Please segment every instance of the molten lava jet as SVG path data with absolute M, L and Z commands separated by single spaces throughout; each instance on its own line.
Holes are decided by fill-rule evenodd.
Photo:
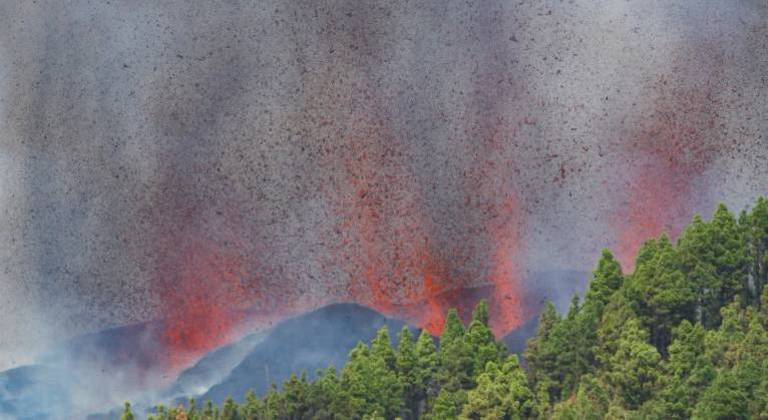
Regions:
M 337 252 L 336 260 L 350 276 L 348 294 L 343 299 L 363 304 L 391 316 L 401 316 L 434 334 L 440 334 L 448 304 L 456 304 L 449 296 L 462 285 L 449 277 L 447 264 L 435 253 L 430 241 L 421 210 L 423 206 L 413 188 L 414 183 L 396 157 L 403 155 L 394 141 L 384 142 L 380 140 L 394 138 L 388 130 L 372 118 L 372 106 L 369 102 L 359 107 L 355 116 L 348 124 L 349 133 L 339 133 L 339 137 L 348 139 L 342 169 L 347 182 L 332 191 L 340 221 L 336 229 L 342 236 Z
M 270 326 L 283 319 L 331 302 L 320 302 L 312 306 L 302 306 L 296 303 L 296 290 L 274 288 L 263 293 L 257 277 L 251 271 L 254 266 L 252 255 L 243 252 L 247 247 L 243 242 L 229 234 L 218 233 L 229 238 L 228 240 L 213 240 L 197 230 L 192 229 L 165 240 L 159 260 L 159 277 L 156 283 L 156 290 L 163 303 L 163 319 L 153 339 L 162 350 L 157 364 L 169 372 L 177 373 L 210 351 L 239 339 L 249 332 Z
M 185 366 L 196 357 L 235 339 L 237 327 L 245 320 L 245 313 L 238 310 L 250 306 L 260 295 L 258 291 L 245 286 L 244 280 L 249 276 L 245 271 L 244 257 L 195 235 L 183 235 L 174 240 L 175 245 L 166 249 L 161 260 L 163 278 L 158 284 L 165 317 L 161 341 L 172 368 Z
M 658 94 L 652 113 L 641 121 L 641 129 L 630 135 L 630 141 L 626 149 L 634 164 L 634 175 L 628 190 L 628 203 L 618 210 L 614 222 L 620 232 L 617 247 L 617 256 L 626 272 L 633 272 L 635 255 L 644 241 L 666 233 L 674 239 L 681 233 L 681 229 L 690 221 L 700 192 L 695 185 L 721 149 L 722 138 L 713 82 L 694 88 L 677 87 L 662 77 L 653 88 Z
M 341 170 L 343 183 L 332 188 L 330 199 L 341 219 L 335 231 L 341 235 L 336 260 L 349 275 L 348 295 L 344 299 L 367 305 L 389 316 L 401 317 L 435 335 L 441 334 L 447 310 L 455 306 L 465 319 L 479 299 L 486 298 L 491 302 L 493 330 L 500 335 L 507 333 L 526 321 L 531 312 L 525 306 L 516 259 L 520 251 L 519 246 L 520 213 L 509 182 L 496 182 L 499 168 L 509 168 L 508 162 L 498 161 L 498 147 L 506 141 L 500 134 L 503 130 L 496 128 L 487 143 L 495 145 L 484 149 L 474 164 L 466 189 L 468 208 L 473 214 L 473 220 L 457 222 L 481 224 L 470 229 L 488 249 L 482 253 L 467 243 L 450 244 L 436 243 L 432 238 L 436 227 L 414 177 L 407 169 L 401 157 L 405 155 L 402 144 L 381 120 L 373 117 L 379 113 L 370 93 L 366 91 L 355 96 L 367 99 L 350 107 L 356 111 L 336 137 L 346 139 Z M 467 274 L 466 266 L 472 259 L 482 261 L 473 273 Z
M 489 304 L 494 316 L 491 320 L 491 325 L 495 334 L 501 336 L 512 331 L 527 321 L 531 313 L 527 308 L 520 282 L 521 274 L 515 259 L 519 256 L 520 244 L 519 230 L 521 225 L 517 217 L 516 201 L 510 198 L 504 208 L 504 214 L 499 225 L 494 227 L 496 235 L 490 279 L 494 287 L 493 294 Z

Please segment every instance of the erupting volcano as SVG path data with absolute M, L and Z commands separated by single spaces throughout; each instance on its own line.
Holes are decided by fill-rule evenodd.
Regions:
M 398 317 L 439 336 L 447 310 L 455 306 L 465 318 L 480 298 L 490 300 L 492 329 L 500 336 L 513 330 L 534 315 L 540 302 L 525 295 L 520 266 L 525 218 L 518 199 L 513 160 L 514 132 L 500 115 L 466 115 L 466 130 L 462 133 L 467 155 L 465 173 L 452 184 L 441 185 L 427 184 L 407 158 L 413 145 L 399 137 L 382 98 L 363 71 L 345 86 L 336 86 L 332 93 L 322 85 L 315 94 L 315 99 L 334 94 L 336 107 L 321 107 L 311 102 L 296 119 L 335 140 L 333 146 L 308 144 L 300 149 L 313 148 L 320 157 L 317 170 L 331 171 L 331 177 L 319 186 L 315 200 L 322 203 L 333 223 L 317 244 L 330 251 L 315 256 L 322 270 L 310 277 L 321 293 L 303 294 L 301 280 L 282 269 L 266 269 L 260 258 L 270 259 L 269 246 L 244 232 L 255 232 L 260 226 L 242 215 L 237 199 L 229 209 L 206 210 L 207 203 L 189 205 L 200 200 L 189 181 L 169 173 L 167 204 L 155 210 L 158 223 L 169 219 L 167 212 L 182 217 L 171 226 L 159 227 L 157 287 L 169 325 L 163 339 L 168 351 L 180 360 L 232 340 L 243 322 L 263 324 L 335 302 L 361 303 L 388 316 Z M 455 194 L 456 206 L 449 212 L 434 203 L 436 198 Z M 439 186 L 448 192 L 434 192 Z M 477 90 L 484 97 L 487 89 Z
M 675 240 L 697 211 L 706 219 L 719 201 L 736 213 L 768 192 L 766 41 L 768 12 L 765 2 L 594 2 L 340 1 L 112 2 L 39 0 L 32 2 L 0 2 L 0 292 L 0 372 L 44 364 L 77 386 L 60 400 L 87 414 L 133 397 L 138 390 L 158 389 L 195 366 L 212 375 L 192 378 L 184 392 L 212 386 L 248 347 L 286 323 L 310 323 L 291 331 L 334 330 L 319 313 L 332 313 L 339 325 L 355 325 L 367 341 L 371 318 L 441 334 L 448 311 L 455 307 L 465 322 L 480 299 L 488 301 L 491 330 L 521 348 L 535 331 L 539 313 L 549 299 L 562 314 L 575 294 L 583 294 L 603 248 L 611 250 L 629 275 L 642 242 L 665 233 Z M 321 356 L 302 354 L 303 337 L 279 337 L 261 351 L 278 361 L 284 342 L 295 346 L 296 361 Z M 21 401 L 0 374 L 0 418 L 7 402 Z M 337 337 L 328 334 L 317 341 L 332 351 Z M 49 398 L 35 386 L 24 391 L 31 396 Z M 54 418 L 84 418 L 66 411 Z M 210 355 L 226 364 L 205 365 Z

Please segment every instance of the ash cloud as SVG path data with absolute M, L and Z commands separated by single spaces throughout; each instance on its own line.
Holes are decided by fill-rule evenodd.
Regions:
M 625 213 L 643 176 L 643 160 L 660 159 L 647 167 L 667 169 L 665 150 L 644 156 L 645 133 L 674 109 L 678 126 L 696 125 L 696 133 L 683 146 L 705 144 L 705 157 L 682 156 L 673 177 L 689 181 L 672 223 L 678 225 L 721 200 L 738 209 L 768 191 L 766 128 L 761 119 L 768 109 L 767 83 L 761 64 L 768 60 L 768 6 L 758 1 L 724 5 L 654 2 L 397 2 L 384 5 L 373 2 L 96 2 L 93 1 L 0 3 L 0 128 L 0 195 L 5 228 L 0 233 L 1 292 L 0 327 L 13 333 L 0 344 L 0 368 L 16 366 L 14 357 L 81 333 L 162 317 L 187 317 L 186 290 L 210 307 L 255 306 L 296 312 L 334 301 L 349 300 L 371 257 L 360 251 L 370 241 L 384 262 L 408 260 L 403 255 L 425 252 L 444 262 L 441 276 L 463 286 L 489 283 L 498 221 L 509 212 L 507 195 L 514 195 L 515 248 L 507 252 L 521 273 L 557 268 L 590 270 L 602 247 L 618 247 L 623 229 L 637 222 Z M 701 127 L 701 115 L 687 115 L 677 92 L 703 87 L 715 127 Z M 421 288 L 413 267 L 405 267 L 406 279 L 383 276 L 395 288 Z M 659 108 L 656 101 L 667 94 L 669 105 Z M 373 222 L 361 228 L 362 215 Z

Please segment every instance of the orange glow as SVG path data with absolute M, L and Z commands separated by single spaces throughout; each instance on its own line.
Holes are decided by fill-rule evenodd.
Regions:
M 160 292 L 166 317 L 162 338 L 163 343 L 172 367 L 180 367 L 186 365 L 198 356 L 237 338 L 234 332 L 243 319 L 243 314 L 236 310 L 247 305 L 256 297 L 253 290 L 247 290 L 243 285 L 243 281 L 246 277 L 243 261 L 239 256 L 226 254 L 212 243 L 196 238 L 186 237 L 179 241 L 176 250 L 165 263 L 170 268 L 165 271 L 169 276 L 163 280 Z
M 188 362 L 190 355 L 197 355 L 234 339 L 239 326 L 248 320 L 238 310 L 257 308 L 267 321 L 310 310 L 332 302 L 354 302 L 372 308 L 388 316 L 401 318 L 438 336 L 442 332 L 447 310 L 456 307 L 465 321 L 479 299 L 489 299 L 493 331 L 500 336 L 513 330 L 535 312 L 526 307 L 520 267 L 522 213 L 517 197 L 512 156 L 515 123 L 502 120 L 502 106 L 493 105 L 497 115 L 475 114 L 466 116 L 466 130 L 458 135 L 467 136 L 465 153 L 467 170 L 454 185 L 426 185 L 417 168 L 409 167 L 408 148 L 389 124 L 393 119 L 363 70 L 340 82 L 334 72 L 318 78 L 324 83 L 308 82 L 313 94 L 307 96 L 306 109 L 295 116 L 302 123 L 317 121 L 312 138 L 323 139 L 318 149 L 317 166 L 332 175 L 318 187 L 330 210 L 331 226 L 324 240 L 330 251 L 318 261 L 327 278 L 319 279 L 324 293 L 308 297 L 278 270 L 260 270 L 249 253 L 253 246 L 236 238 L 240 221 L 235 209 L 222 220 L 233 225 L 209 238 L 204 227 L 174 232 L 160 246 L 158 290 L 168 320 L 163 340 L 178 366 Z M 444 238 L 443 220 L 429 212 L 434 196 L 426 196 L 437 188 L 455 188 L 456 199 L 445 204 L 457 207 L 452 215 L 466 214 L 466 220 L 457 220 L 456 237 Z M 269 277 L 271 286 L 261 289 L 248 279 L 255 273 Z M 190 225 L 206 218 L 190 208 Z M 182 194 L 171 206 L 174 211 L 185 206 Z
M 631 198 L 628 206 L 621 211 L 621 219 L 625 225 L 620 232 L 617 253 L 617 258 L 626 273 L 634 272 L 635 257 L 642 244 L 649 239 L 658 237 L 665 233 L 674 239 L 680 234 L 682 227 L 693 216 L 688 204 L 692 194 L 687 175 L 679 174 L 664 167 L 648 168 L 642 172 L 630 190 Z
M 635 256 L 643 242 L 666 233 L 673 239 L 679 235 L 682 229 L 692 218 L 695 204 L 698 199 L 695 184 L 712 161 L 718 156 L 722 139 L 718 129 L 717 100 L 709 83 L 705 83 L 695 89 L 686 89 L 674 86 L 662 77 L 655 87 L 658 94 L 651 114 L 645 117 L 640 130 L 631 134 L 631 140 L 625 151 L 631 156 L 634 167 L 633 177 L 629 186 L 627 204 L 618 210 L 613 221 L 619 232 L 617 248 L 617 257 L 626 272 L 634 271 Z
M 520 280 L 521 274 L 515 260 L 519 252 L 519 224 L 516 218 L 516 208 L 514 199 L 510 198 L 504 207 L 502 223 L 492 229 L 496 232 L 492 270 L 490 279 L 494 287 L 493 295 L 489 303 L 490 309 L 495 316 L 491 319 L 491 325 L 496 335 L 501 336 L 513 330 L 526 321 L 525 307 Z
M 329 191 L 340 221 L 335 230 L 341 236 L 335 260 L 349 276 L 348 295 L 339 298 L 366 305 L 388 316 L 400 317 L 436 335 L 441 334 L 447 310 L 456 307 L 465 319 L 480 298 L 490 299 L 493 330 L 500 335 L 507 333 L 524 322 L 525 311 L 516 260 L 520 241 L 518 232 L 520 222 L 516 199 L 498 199 L 509 196 L 510 182 L 496 182 L 512 165 L 496 157 L 509 139 L 503 138 L 501 129 L 496 129 L 488 140 L 483 142 L 467 184 L 468 206 L 475 205 L 479 215 L 476 222 L 485 224 L 474 229 L 477 235 L 488 239 L 490 247 L 484 264 L 477 265 L 478 271 L 488 267 L 487 272 L 467 273 L 463 266 L 471 259 L 482 256 L 468 245 L 452 247 L 435 244 L 430 240 L 434 227 L 420 192 L 422 188 L 406 167 L 399 141 L 386 125 L 380 123 L 373 95 L 366 92 L 357 96 L 366 100 L 352 107 L 353 114 L 336 136 L 347 140 L 341 152 L 340 183 Z M 490 199 L 472 199 L 477 193 Z M 490 283 L 492 290 L 477 287 Z

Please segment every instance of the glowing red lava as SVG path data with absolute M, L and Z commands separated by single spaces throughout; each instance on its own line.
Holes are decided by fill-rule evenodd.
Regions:
M 401 318 L 434 334 L 441 334 L 447 309 L 457 307 L 465 319 L 480 298 L 490 300 L 492 329 L 501 337 L 523 323 L 532 312 L 525 307 L 519 267 L 522 216 L 512 179 L 512 135 L 500 117 L 489 117 L 485 111 L 466 116 L 467 128 L 459 141 L 467 145 L 467 173 L 459 178 L 456 185 L 426 185 L 417 168 L 410 166 L 408 145 L 399 139 L 392 125 L 398 119 L 386 114 L 386 107 L 364 69 L 340 79 L 335 72 L 307 78 L 307 108 L 297 115 L 297 124 L 311 124 L 307 131 L 323 145 L 316 147 L 318 167 L 332 174 L 326 184 L 320 187 L 331 214 L 327 254 L 320 257 L 319 267 L 326 270 L 322 297 L 297 299 L 300 290 L 277 272 L 265 273 L 254 268 L 248 248 L 235 238 L 223 242 L 221 232 L 207 232 L 205 226 L 169 235 L 161 245 L 159 292 L 168 321 L 163 340 L 178 364 L 185 363 L 188 354 L 199 354 L 232 339 L 232 333 L 244 319 L 238 309 L 257 307 L 277 318 L 333 302 L 353 302 L 370 307 L 386 315 Z M 453 189 L 448 194 L 459 198 L 447 203 L 459 207 L 451 216 L 466 216 L 467 221 L 433 218 L 425 191 L 440 187 Z M 255 274 L 277 278 L 270 280 L 271 286 L 256 291 L 251 281 L 242 281 Z M 495 87 L 488 87 L 488 100 L 494 102 L 497 92 Z M 205 217 L 195 213 L 189 224 L 193 226 Z M 492 105 L 495 114 L 503 115 L 502 106 Z M 171 207 L 184 206 L 183 195 Z M 446 238 L 445 232 L 458 232 L 457 237 Z M 445 230 L 441 223 L 456 224 Z M 170 176 L 170 181 L 185 183 Z M 487 109 L 482 104 L 472 108 Z
M 652 113 L 641 121 L 641 129 L 631 135 L 631 142 L 625 150 L 632 158 L 634 165 L 634 177 L 628 189 L 628 204 L 618 211 L 614 222 L 619 232 L 617 256 L 626 272 L 634 271 L 634 258 L 643 242 L 667 232 L 674 240 L 693 216 L 693 207 L 699 197 L 694 185 L 718 154 L 722 140 L 716 107 L 718 103 L 712 86 L 708 82 L 694 89 L 675 87 L 663 77 L 653 87 L 658 94 Z
M 243 281 L 247 275 L 244 271 L 244 263 L 241 256 L 227 253 L 211 242 L 204 241 L 198 237 L 186 236 L 177 241 L 175 250 L 165 255 L 164 267 L 169 267 L 163 271 L 167 277 L 163 279 L 160 290 L 165 316 L 163 334 L 161 339 L 172 367 L 182 367 L 201 354 L 233 340 L 236 328 L 244 319 L 243 313 L 237 310 L 252 303 L 256 296 L 255 291 L 244 288 Z
M 490 298 L 494 330 L 500 335 L 509 332 L 524 322 L 523 296 L 519 285 L 515 257 L 518 252 L 520 219 L 515 198 L 510 198 L 509 183 L 487 179 L 509 165 L 495 158 L 502 141 L 499 130 L 495 130 L 488 143 L 493 143 L 490 150 L 483 150 L 468 186 L 467 195 L 488 194 L 491 198 L 473 200 L 478 208 L 468 208 L 479 213 L 474 222 L 484 224 L 474 230 L 491 244 L 486 263 L 477 266 L 489 267 L 486 273 L 476 272 L 468 276 L 459 268 L 469 260 L 480 256 L 455 252 L 462 247 L 450 248 L 430 242 L 434 221 L 428 216 L 418 183 L 405 165 L 401 144 L 385 123 L 373 116 L 379 114 L 371 94 L 363 92 L 355 96 L 365 100 L 350 107 L 355 110 L 344 127 L 340 128 L 336 136 L 347 141 L 342 151 L 341 184 L 333 187 L 330 198 L 341 220 L 336 229 L 341 237 L 336 260 L 349 275 L 348 295 L 341 298 L 371 307 L 389 316 L 401 317 L 435 335 L 441 334 L 447 310 L 455 306 L 466 316 L 481 297 Z M 465 291 L 490 283 L 493 290 L 482 296 Z
M 342 190 L 352 190 L 337 207 L 342 220 L 337 229 L 344 234 L 337 258 L 350 275 L 349 296 L 342 298 L 369 306 L 389 316 L 402 316 L 435 334 L 441 333 L 446 308 L 435 297 L 454 287 L 448 275 L 445 264 L 433 253 L 421 220 L 420 206 L 408 187 L 412 185 L 400 167 L 389 157 L 393 152 L 359 137 L 353 136 L 345 166 L 349 182 Z M 381 129 L 365 121 L 356 121 L 354 127 L 357 135 L 367 135 L 377 139 L 375 131 Z M 407 307 L 412 302 L 420 302 L 418 307 Z
M 501 336 L 513 330 L 526 321 L 527 312 L 524 300 L 524 295 L 520 285 L 521 274 L 515 260 L 519 253 L 520 240 L 519 235 L 520 224 L 517 218 L 517 211 L 515 199 L 509 198 L 503 210 L 504 216 L 499 226 L 493 227 L 496 234 L 492 270 L 490 279 L 494 287 L 493 294 L 489 304 L 494 316 L 491 320 L 491 325 L 496 335 Z

